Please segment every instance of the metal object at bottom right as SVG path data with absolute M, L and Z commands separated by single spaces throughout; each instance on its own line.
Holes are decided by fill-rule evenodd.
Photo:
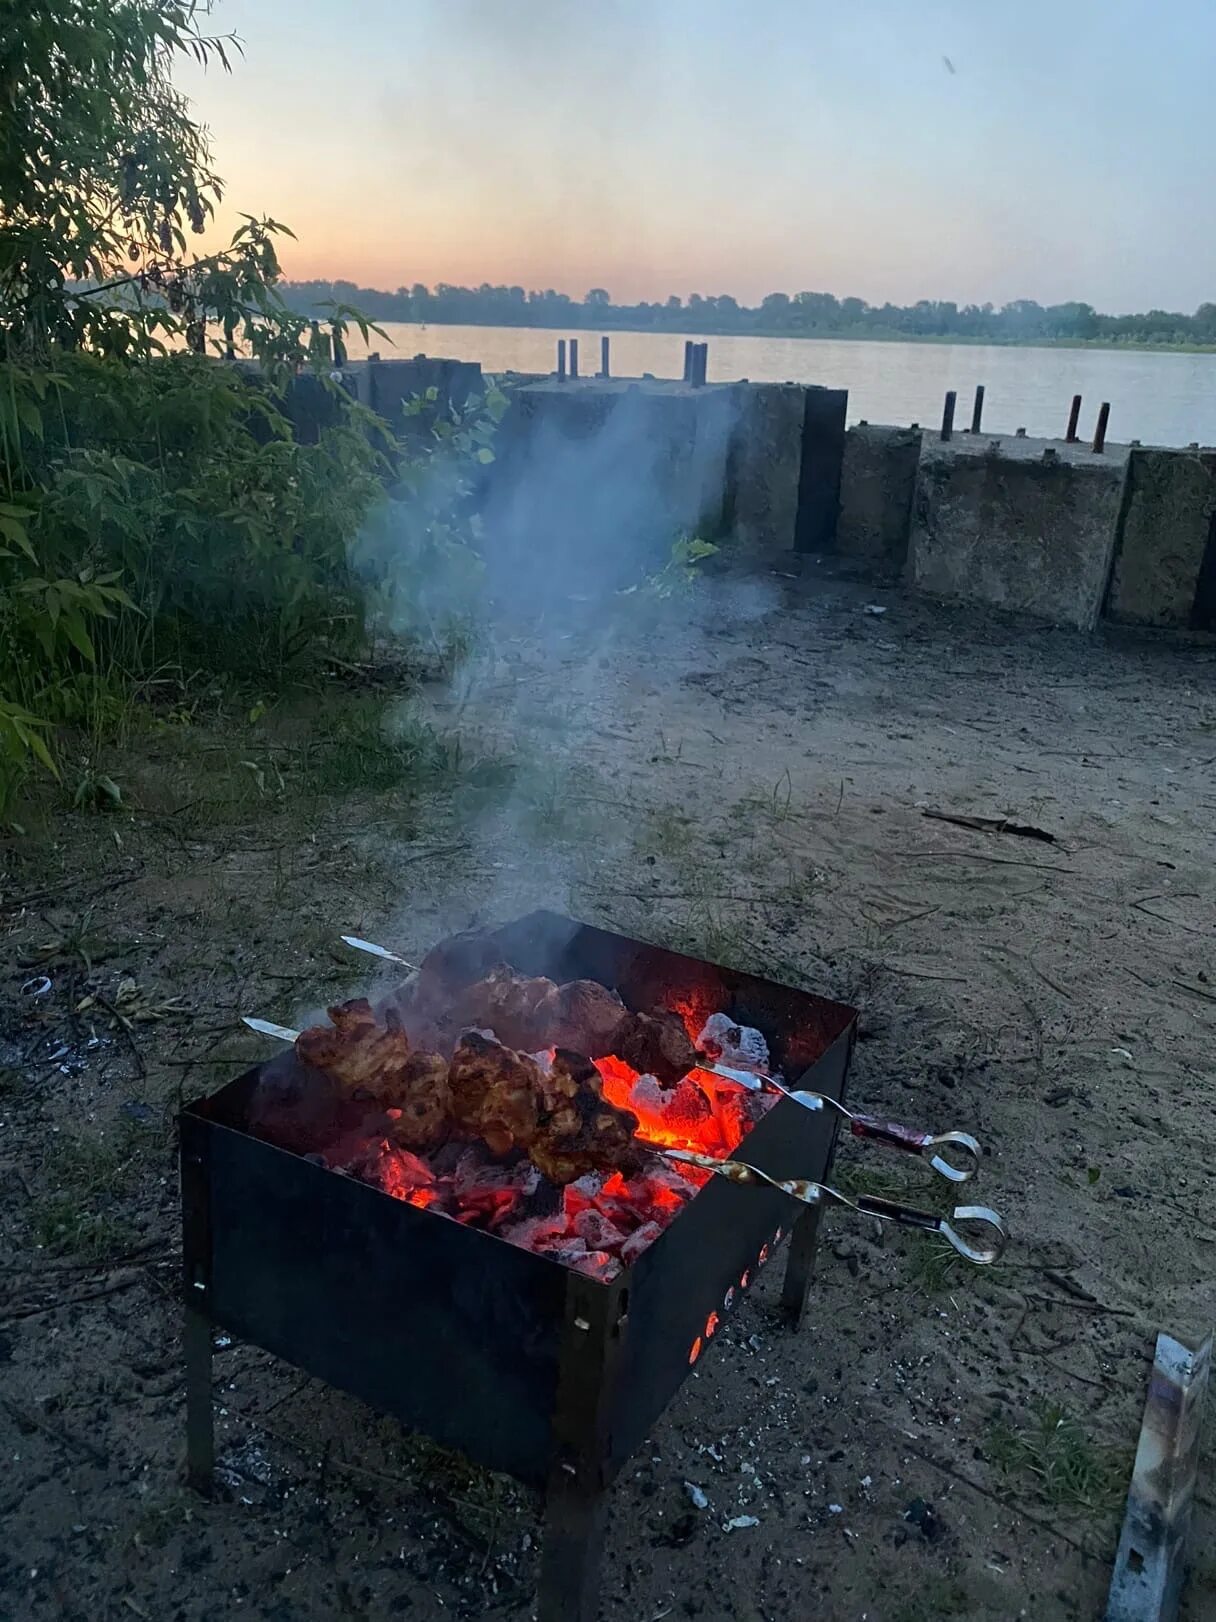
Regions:
M 1193 1351 L 1163 1331 L 1158 1338 L 1121 1535 L 1110 1587 L 1105 1622 L 1171 1622 L 1177 1615 L 1185 1571 L 1185 1547 L 1199 1453 L 1202 1412 L 1211 1362 L 1212 1335 Z

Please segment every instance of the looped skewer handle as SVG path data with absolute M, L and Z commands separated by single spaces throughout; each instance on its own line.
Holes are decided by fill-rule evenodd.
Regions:
M 970 1134 L 955 1130 L 936 1135 L 866 1115 L 853 1115 L 849 1117 L 851 1134 L 861 1139 L 884 1143 L 892 1148 L 927 1157 L 932 1168 L 949 1181 L 956 1183 L 968 1181 L 978 1170 L 983 1152 L 976 1139 Z M 956 1162 L 952 1161 L 938 1151 L 949 1148 L 956 1152 Z
M 829 1106 L 847 1120 L 852 1134 L 859 1139 L 882 1143 L 894 1149 L 928 1158 L 932 1168 L 949 1181 L 959 1183 L 969 1180 L 978 1169 L 982 1158 L 982 1148 L 972 1135 L 958 1130 L 934 1134 L 876 1117 L 854 1113 L 837 1100 L 821 1094 L 789 1089 L 772 1078 L 763 1078 L 764 1083 L 806 1108 L 817 1111 Z M 953 1161 L 943 1153 L 932 1152 L 946 1149 L 954 1151 Z
M 990 1208 L 979 1206 L 956 1207 L 950 1220 L 932 1213 L 872 1196 L 849 1197 L 830 1187 L 805 1179 L 778 1179 L 747 1163 L 718 1159 L 689 1150 L 658 1149 L 668 1158 L 697 1166 L 741 1185 L 768 1185 L 807 1205 L 835 1204 L 903 1226 L 939 1234 L 964 1258 L 978 1265 L 989 1265 L 1000 1259 L 1009 1235 L 1001 1217 Z M 989 1231 L 985 1241 L 971 1241 L 951 1223 L 975 1225 Z
M 970 1240 L 943 1217 L 872 1196 L 858 1196 L 855 1200 L 834 1194 L 836 1200 L 864 1213 L 905 1226 L 938 1233 L 964 1258 L 978 1265 L 989 1265 L 998 1260 L 1007 1243 L 1008 1232 L 1001 1217 L 990 1208 L 981 1206 L 961 1206 L 954 1209 L 951 1220 L 955 1223 L 966 1223 L 989 1231 L 989 1235 L 983 1242 Z

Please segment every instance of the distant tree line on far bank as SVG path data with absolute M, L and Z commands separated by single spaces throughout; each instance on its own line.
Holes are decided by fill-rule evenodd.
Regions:
M 661 302 L 615 304 L 606 289 L 592 288 L 581 301 L 555 290 L 526 290 L 520 286 L 405 285 L 393 291 L 366 288 L 344 281 L 286 281 L 279 286 L 286 302 L 301 314 L 324 314 L 317 307 L 330 300 L 357 307 L 372 320 L 575 329 L 614 329 L 830 337 L 906 339 L 956 339 L 1002 343 L 1052 343 L 1085 342 L 1166 345 L 1216 345 L 1216 303 L 1205 302 L 1191 315 L 1160 310 L 1124 315 L 1103 315 L 1088 304 L 1076 301 L 1047 306 L 1023 298 L 999 306 L 924 299 L 910 305 L 872 305 L 862 299 L 817 292 L 772 293 L 750 308 L 728 294 L 672 296 Z

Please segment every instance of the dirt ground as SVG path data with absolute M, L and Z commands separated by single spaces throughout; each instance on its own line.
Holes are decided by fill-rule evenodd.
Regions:
M 1216 649 L 1106 633 L 1090 639 L 952 611 L 834 579 L 772 572 L 767 601 L 728 578 L 699 586 L 694 629 L 684 602 L 591 651 L 577 631 L 508 640 L 427 703 L 442 758 L 403 775 L 332 741 L 344 711 L 319 754 L 299 716 L 222 726 L 201 714 L 161 717 L 107 763 L 125 803 L 111 812 L 34 811 L 6 841 L 0 901 L 0 1617 L 78 1621 L 530 1616 L 537 1510 L 525 1492 L 402 1434 L 395 1425 L 248 1346 L 222 1341 L 216 1359 L 221 1488 L 211 1502 L 185 1490 L 177 1289 L 176 1108 L 267 1051 L 236 1020 L 250 1011 L 287 1022 L 370 981 L 365 965 L 335 943 L 351 928 L 412 956 L 452 928 L 545 905 L 839 997 L 862 1010 L 850 1099 L 898 1118 L 973 1131 L 990 1151 L 971 1193 L 1005 1213 L 1014 1240 L 991 1271 L 954 1265 L 937 1244 L 837 1212 L 827 1217 L 807 1324 L 792 1336 L 775 1315 L 781 1257 L 722 1331 L 614 1490 L 604 1575 L 607 1620 L 848 1618 L 850 1622 L 1096 1618 L 1102 1610 L 1157 1328 L 1196 1338 L 1214 1321 L 1212 1181 L 1216 762 Z M 925 1167 L 845 1142 L 833 1173 L 840 1185 L 950 1205 Z M 1204 1455 L 1185 1617 L 1216 1617 L 1212 1447 Z M 924 816 L 932 808 L 1033 822 L 1055 842 L 970 830 Z

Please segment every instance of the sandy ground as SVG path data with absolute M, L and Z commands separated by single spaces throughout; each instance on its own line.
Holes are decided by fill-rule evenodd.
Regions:
M 577 632 L 506 642 L 430 708 L 469 741 L 447 787 L 303 791 L 291 744 L 179 726 L 140 739 L 116 765 L 128 807 L 108 816 L 59 813 L 8 840 L 0 900 L 0 1522 L 0 1616 L 31 1619 L 420 1618 L 530 1615 L 536 1520 L 527 1494 L 403 1436 L 394 1425 L 247 1346 L 224 1345 L 215 1359 L 222 1488 L 209 1503 L 182 1486 L 183 1394 L 177 1335 L 174 1109 L 265 1051 L 233 1028 L 241 1011 L 287 1020 L 367 980 L 333 938 L 346 927 L 417 953 L 450 928 L 544 904 L 852 1001 L 863 1017 L 850 1098 L 897 1117 L 973 1130 L 989 1149 L 974 1195 L 1004 1211 L 1015 1239 L 998 1269 L 952 1267 L 932 1241 L 889 1234 L 840 1212 L 827 1218 L 808 1322 L 792 1336 L 774 1314 L 780 1262 L 769 1268 L 614 1488 L 605 1572 L 606 1619 L 835 1617 L 860 1622 L 1092 1618 L 1101 1613 L 1156 1329 L 1198 1336 L 1213 1320 L 1211 1180 L 1216 697 L 1213 649 L 1105 634 L 1094 640 L 951 612 L 828 578 L 770 576 L 773 600 L 740 619 L 734 583 L 699 588 L 709 629 L 682 629 L 683 606 L 592 654 Z M 843 1185 L 950 1203 L 923 1166 L 843 1144 L 834 1174 Z M 1186 1618 L 1216 1617 L 1210 1448 L 1201 1479 Z M 1052 832 L 1053 844 L 926 819 L 925 808 L 1016 818 Z M 484 753 L 527 763 L 497 795 Z M 215 815 L 207 784 L 225 774 L 245 787 Z

